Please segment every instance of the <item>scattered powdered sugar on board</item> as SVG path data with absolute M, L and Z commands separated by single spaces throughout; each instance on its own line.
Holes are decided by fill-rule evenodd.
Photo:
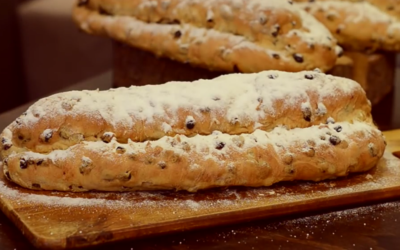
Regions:
M 283 229 L 289 233 L 291 233 L 292 238 L 300 238 L 305 237 L 306 239 L 319 237 L 322 241 L 325 238 L 334 237 L 336 232 L 338 238 L 343 238 L 343 232 L 352 233 L 343 228 L 350 224 L 354 227 L 358 227 L 358 234 L 364 234 L 370 235 L 371 231 L 388 231 L 383 225 L 385 221 L 394 219 L 394 222 L 397 222 L 397 218 L 400 205 L 398 202 L 392 202 L 360 207 L 314 215 L 290 220 L 286 220 L 273 224 L 268 225 L 263 229 L 270 230 L 276 230 Z M 372 248 L 364 248 L 368 250 Z
M 0 181 L 0 198 L 6 198 L 16 200 L 20 200 L 27 203 L 35 204 L 39 204 L 49 206 L 68 206 L 66 207 L 73 206 L 101 206 L 105 205 L 108 201 L 104 199 L 89 199 L 81 198 L 61 197 L 49 195 L 32 194 L 21 192 L 17 189 L 14 189 L 8 186 L 2 181 Z
M 353 219 L 358 219 L 357 216 L 361 217 L 362 216 L 368 215 L 380 209 L 394 210 L 398 210 L 400 208 L 400 204 L 396 203 L 385 203 L 366 207 L 359 207 L 346 210 L 332 212 L 308 217 L 300 218 L 293 220 L 285 222 L 286 223 L 297 224 L 301 224 L 308 223 L 312 221 L 328 221 L 328 222 L 340 219 L 352 220 Z
M 18 187 L 14 188 L 3 180 L 0 180 L 0 198 L 18 201 L 18 203 L 41 205 L 49 207 L 107 207 L 111 209 L 116 208 L 114 209 L 130 207 L 135 208 L 148 208 L 167 207 L 173 205 L 178 208 L 184 208 L 198 210 L 206 208 L 236 205 L 234 201 L 221 199 L 217 201 L 196 201 L 191 199 L 195 194 L 188 193 L 189 198 L 186 197 L 178 199 L 170 199 L 171 194 L 162 194 L 165 192 L 146 192 L 118 193 L 108 193 L 96 192 L 90 193 L 89 197 L 82 198 L 80 197 L 68 197 L 71 196 L 85 196 L 89 193 L 84 193 L 52 192 L 48 191 L 44 194 L 27 193 L 25 190 Z M 231 192 L 224 192 L 228 197 L 232 197 Z

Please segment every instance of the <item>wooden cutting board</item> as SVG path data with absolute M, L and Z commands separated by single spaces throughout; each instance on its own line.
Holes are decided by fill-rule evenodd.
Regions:
M 81 194 L 54 192 L 34 191 L 23 189 L 7 181 L 0 174 L 0 208 L 36 247 L 44 249 L 56 249 L 73 248 L 153 235 L 251 220 L 258 218 L 264 218 L 349 205 L 353 206 L 366 203 L 386 200 L 390 198 L 400 197 L 400 161 L 390 153 L 400 149 L 400 130 L 385 132 L 388 143 L 387 151 L 377 167 L 369 172 L 335 180 L 316 183 L 305 182 L 291 183 L 284 183 L 265 188 L 240 188 L 209 190 L 196 193 L 172 192 L 101 193 L 85 193 Z

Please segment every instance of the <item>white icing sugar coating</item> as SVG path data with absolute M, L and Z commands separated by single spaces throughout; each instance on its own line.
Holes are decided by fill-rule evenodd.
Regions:
M 162 85 L 134 86 L 127 88 L 112 89 L 108 91 L 74 91 L 58 94 L 42 99 L 29 108 L 26 115 L 20 118 L 22 123 L 29 126 L 41 121 L 42 117 L 67 116 L 73 117 L 78 114 L 83 114 L 87 117 L 106 121 L 114 126 L 121 126 L 127 129 L 131 129 L 135 123 L 133 119 L 142 121 L 146 124 L 151 122 L 157 117 L 162 117 L 164 122 L 160 125 L 163 131 L 169 131 L 171 126 L 175 125 L 177 117 L 173 115 L 178 109 L 190 108 L 190 113 L 200 115 L 206 108 L 215 118 L 221 111 L 226 110 L 226 119 L 230 121 L 239 120 L 252 120 L 257 122 L 266 116 L 274 116 L 276 111 L 274 105 L 277 100 L 283 100 L 283 107 L 291 107 L 301 100 L 305 103 L 309 103 L 309 93 L 318 90 L 319 99 L 323 100 L 328 97 L 333 98 L 337 95 L 350 94 L 356 90 L 361 90 L 360 86 L 355 81 L 314 72 L 289 73 L 274 71 L 266 71 L 261 73 L 249 74 L 231 74 L 222 76 L 212 80 L 200 80 L 192 82 L 170 82 Z M 306 79 L 305 74 L 310 74 L 315 78 L 312 80 Z M 278 77 L 271 79 L 272 74 Z M 324 107 L 321 101 L 319 106 Z
M 167 133 L 172 130 L 172 127 L 168 124 L 164 122 L 162 124 L 162 130 L 166 133 Z
M 322 116 L 326 114 L 327 113 L 327 109 L 325 105 L 322 103 L 318 103 L 317 114 L 317 115 L 321 115 Z
M 390 23 L 395 21 L 395 18 L 388 15 L 380 10 L 380 9 L 369 3 L 364 1 L 357 2 L 339 1 L 320 1 L 317 6 L 324 10 L 329 11 L 328 14 L 333 15 L 337 15 L 335 9 L 338 8 L 345 10 L 350 13 L 354 13 L 357 15 L 351 15 L 346 19 L 342 21 L 346 22 L 355 22 L 353 23 L 362 22 L 364 18 L 374 22 L 386 22 Z M 303 7 L 309 5 L 307 6 L 312 6 L 313 3 L 297 3 L 295 4 Z
M 197 135 L 193 137 L 187 137 L 183 135 L 177 135 L 173 137 L 164 137 L 158 140 L 142 142 L 134 142 L 130 140 L 126 143 L 119 143 L 114 139 L 109 143 L 105 143 L 101 141 L 91 142 L 82 142 L 85 149 L 91 151 L 97 152 L 104 157 L 114 154 L 118 147 L 124 148 L 124 153 L 134 155 L 140 153 L 145 154 L 149 151 L 149 147 L 154 149 L 159 147 L 165 150 L 170 150 L 179 155 L 187 155 L 190 162 L 190 155 L 194 152 L 200 153 L 205 160 L 211 159 L 223 166 L 225 165 L 224 159 L 223 155 L 228 155 L 232 152 L 246 151 L 253 148 L 258 147 L 267 149 L 271 145 L 279 155 L 291 154 L 290 148 L 305 152 L 311 148 L 318 150 L 325 148 L 332 147 L 332 143 L 329 138 L 336 137 L 341 141 L 346 140 L 356 133 L 362 133 L 362 140 L 368 140 L 375 134 L 381 134 L 377 129 L 369 124 L 361 122 L 339 122 L 334 124 L 318 125 L 306 128 L 297 128 L 289 130 L 283 127 L 278 127 L 269 132 L 257 130 L 250 134 L 232 135 L 227 134 L 216 131 L 210 135 Z M 74 155 L 73 146 L 66 150 L 55 150 L 45 155 L 32 152 L 24 152 L 25 159 L 42 159 L 49 160 L 56 164 L 58 160 L 68 159 Z M 84 165 L 90 165 L 91 159 L 85 156 L 81 158 Z M 375 146 L 371 143 L 367 144 L 370 149 Z M 188 150 L 188 144 L 191 148 Z
M 319 1 L 316 3 L 298 3 L 294 4 L 302 8 L 310 8 L 311 13 L 314 13 L 322 11 L 326 12 L 326 16 L 330 16 L 333 18 L 341 18 L 342 14 L 337 11 L 338 10 L 344 11 L 346 14 L 346 19 L 341 19 L 341 23 L 339 29 L 344 29 L 348 23 L 356 24 L 365 25 L 366 23 L 381 24 L 387 25 L 387 33 L 392 36 L 394 32 L 400 32 L 400 22 L 393 16 L 389 15 L 372 4 L 365 1 L 354 2 L 350 1 Z
M 166 9 L 164 1 L 124 1 L 118 4 L 110 0 L 91 0 L 88 5 L 74 8 L 74 19 L 81 29 L 93 35 L 107 36 L 133 47 L 150 52 L 158 56 L 163 57 L 215 71 L 228 72 L 234 72 L 238 71 L 248 73 L 271 69 L 294 72 L 309 70 L 318 67 L 325 72 L 333 67 L 337 58 L 337 43 L 328 29 L 319 22 L 312 16 L 297 6 L 292 5 L 285 1 L 232 0 L 220 0 L 190 1 L 172 0 Z M 110 14 L 104 16 L 104 11 Z
M 332 45 L 332 41 L 328 37 L 332 38 L 331 34 L 325 26 L 318 22 L 315 18 L 296 6 L 293 5 L 290 1 L 278 0 L 270 0 L 266 1 L 262 0 L 180 0 L 172 12 L 173 16 L 177 16 L 178 13 L 194 6 L 203 5 L 207 10 L 207 20 L 213 19 L 215 10 L 219 12 L 223 18 L 228 20 L 236 18 L 245 23 L 251 28 L 260 22 L 260 18 L 265 20 L 270 17 L 264 15 L 266 11 L 271 11 L 271 12 L 284 10 L 290 12 L 294 16 L 299 16 L 302 22 L 301 27 L 305 27 L 307 29 L 294 29 L 287 34 L 291 36 L 294 32 L 307 42 L 313 43 L 316 42 L 327 45 Z M 137 8 L 144 13 L 150 13 L 157 8 L 157 1 L 152 1 L 142 0 L 142 3 L 139 4 Z M 115 6 L 112 7 L 116 14 L 127 14 L 126 11 Z M 248 17 L 245 13 L 252 13 L 253 19 L 247 19 Z M 272 31 L 264 31 L 261 33 L 269 33 Z M 233 13 L 240 10 L 240 14 Z M 196 19 L 195 15 L 193 15 L 192 19 Z

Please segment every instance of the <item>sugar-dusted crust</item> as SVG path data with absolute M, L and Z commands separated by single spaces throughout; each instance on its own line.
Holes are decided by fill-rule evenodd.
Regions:
M 344 122 L 334 124 L 322 125 L 288 130 L 281 127 L 269 132 L 258 130 L 250 134 L 230 135 L 217 132 L 211 135 L 188 138 L 184 136 L 164 137 L 156 141 L 138 143 L 130 141 L 124 145 L 114 140 L 109 143 L 95 142 L 83 142 L 64 150 L 57 150 L 47 154 L 23 152 L 10 155 L 4 165 L 5 175 L 11 180 L 26 188 L 68 191 L 83 191 L 92 190 L 115 191 L 169 189 L 195 191 L 201 189 L 223 186 L 268 186 L 280 181 L 306 180 L 315 181 L 347 175 L 352 172 L 366 171 L 374 167 L 383 154 L 385 146 L 381 132 L 367 123 L 353 122 L 355 123 Z
M 378 8 L 382 11 L 388 14 L 393 17 L 395 17 L 399 22 L 400 20 L 400 0 L 366 0 L 370 3 Z M 352 0 L 354 1 L 356 0 Z
M 303 3 L 296 3 L 296 5 L 303 8 L 313 15 L 328 28 L 338 41 L 340 45 L 347 49 L 371 52 L 378 50 L 384 50 L 395 51 L 400 50 L 400 24 L 397 14 L 393 13 L 393 15 L 388 14 L 389 10 L 381 11 L 388 2 L 399 2 L 397 1 L 383 1 L 379 3 L 376 1 L 361 1 L 357 2 L 349 1 L 319 0 L 311 2 Z M 399 7 L 395 5 L 397 9 Z
M 130 1 L 124 0 L 92 0 L 78 2 L 73 11 L 73 16 L 75 21 L 81 29 L 91 34 L 104 35 L 155 54 L 212 70 L 231 72 L 236 71 L 247 72 L 256 72 L 271 69 L 296 72 L 301 70 L 319 68 L 323 71 L 327 71 L 335 65 L 337 57 L 341 52 L 330 32 L 310 15 L 301 9 L 281 0 L 262 1 L 258 0 L 208 0 L 200 1 L 172 0 L 168 1 L 162 0 L 151 1 L 137 0 Z
M 365 92 L 357 82 L 344 78 L 336 77 L 313 71 L 293 73 L 274 71 L 265 71 L 260 73 L 246 74 L 230 74 L 210 80 L 200 80 L 192 82 L 172 82 L 161 85 L 135 86 L 104 91 L 75 91 L 57 94 L 40 100 L 33 105 L 1 134 L 1 155 L 5 158 L 14 151 L 27 150 L 42 153 L 47 153 L 57 149 L 64 149 L 84 141 L 109 141 L 114 138 L 123 144 L 129 140 L 136 141 L 157 140 L 165 136 L 173 136 L 177 134 L 191 136 L 198 134 L 207 135 L 217 130 L 230 135 L 254 132 L 257 128 L 268 132 L 279 126 L 284 126 L 289 129 L 308 127 L 312 125 L 325 124 L 328 120 L 372 123 L 370 102 L 366 98 Z
M 251 74 L 230 74 L 210 80 L 201 80 L 193 82 L 172 82 L 167 84 L 114 89 L 107 91 L 75 91 L 57 94 L 40 100 L 33 105 L 19 118 L 1 133 L 1 156 L 6 177 L 24 187 L 38 189 L 82 191 L 93 190 L 115 191 L 155 189 L 182 189 L 190 191 L 220 186 L 267 186 L 279 181 L 294 180 L 309 180 L 316 181 L 345 175 L 351 172 L 365 171 L 373 167 L 382 155 L 385 148 L 384 138 L 371 122 L 370 105 L 362 88 L 354 81 L 313 71 L 294 73 L 271 71 Z
M 366 2 L 378 8 L 382 11 L 391 16 L 397 18 L 395 19 L 400 20 L 400 0 L 336 0 L 334 1 L 347 2 L 351 2 L 355 3 Z M 307 0 L 294 0 L 294 2 L 311 2 L 313 1 Z M 313 0 L 316 1 L 333 1 L 331 0 Z

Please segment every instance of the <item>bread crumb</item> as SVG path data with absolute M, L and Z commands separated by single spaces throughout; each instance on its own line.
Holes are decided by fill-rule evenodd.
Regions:
M 368 180 L 374 179 L 373 178 L 373 176 L 369 174 L 368 174 L 364 177 Z

